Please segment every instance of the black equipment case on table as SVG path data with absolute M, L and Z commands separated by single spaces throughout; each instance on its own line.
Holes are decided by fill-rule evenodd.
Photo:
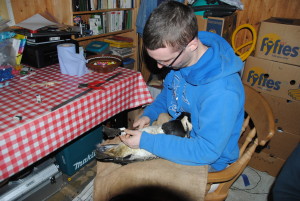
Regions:
M 66 40 L 64 41 L 55 42 L 49 43 L 32 45 L 30 44 L 26 44 L 23 54 L 21 62 L 30 66 L 40 68 L 59 63 L 58 58 L 57 49 L 57 45 L 64 43 L 74 43 L 76 46 L 76 52 L 78 52 L 79 46 L 78 47 L 78 42 L 74 40 Z

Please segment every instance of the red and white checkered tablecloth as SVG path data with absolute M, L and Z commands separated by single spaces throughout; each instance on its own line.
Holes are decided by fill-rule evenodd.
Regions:
M 129 69 L 119 67 L 114 71 L 107 74 L 92 72 L 80 77 L 65 75 L 61 74 L 58 64 L 35 70 L 35 74 L 23 79 L 18 76 L 10 80 L 10 84 L 0 89 L 1 104 L 0 105 L 0 181 L 16 173 L 52 152 L 107 119 L 122 111 L 142 105 L 150 103 L 152 98 L 140 73 Z M 122 74 L 102 85 L 106 90 L 93 90 L 71 102 L 51 112 L 50 109 L 88 89 L 89 88 L 78 88 L 78 83 L 89 83 L 93 81 L 102 81 L 119 72 L 122 72 Z M 44 82 L 58 82 L 53 86 L 31 85 Z M 36 94 L 40 95 L 42 102 L 38 104 Z M 22 115 L 22 120 L 18 120 L 13 117 Z

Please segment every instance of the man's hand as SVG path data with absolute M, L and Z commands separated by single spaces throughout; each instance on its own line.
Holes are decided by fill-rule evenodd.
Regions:
M 126 129 L 124 130 L 126 134 L 127 135 L 123 135 L 119 136 L 123 143 L 130 147 L 131 148 L 135 149 L 139 148 L 140 141 L 142 133 L 141 131 L 137 130 L 130 130 Z
M 146 116 L 142 116 L 142 117 L 138 119 L 138 120 L 133 123 L 133 127 L 139 129 L 141 129 L 150 125 L 150 118 Z

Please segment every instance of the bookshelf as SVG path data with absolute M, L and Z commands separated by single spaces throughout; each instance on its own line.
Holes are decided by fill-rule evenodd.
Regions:
M 108 32 L 96 35 L 81 37 L 76 39 L 80 45 L 84 47 L 92 41 L 96 40 L 101 41 L 105 38 L 116 35 L 133 38 L 133 52 L 131 57 L 136 61 L 134 67 L 135 70 L 137 70 L 138 62 L 138 36 L 136 32 L 135 22 L 138 11 L 138 5 L 140 4 L 140 0 L 134 0 L 132 8 L 111 8 L 95 10 L 87 11 L 73 11 L 73 0 L 25 0 L 27 1 L 19 0 L 11 0 L 12 7 L 14 15 L 15 23 L 18 23 L 32 16 L 37 13 L 43 14 L 48 13 L 52 16 L 54 16 L 58 23 L 69 25 L 73 26 L 73 16 L 81 16 L 86 22 L 93 15 L 98 13 L 120 11 L 126 12 L 129 11 L 132 13 L 131 20 L 131 28 Z

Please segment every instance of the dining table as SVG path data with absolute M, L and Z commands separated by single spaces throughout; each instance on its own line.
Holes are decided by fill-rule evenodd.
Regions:
M 73 76 L 61 73 L 59 63 L 41 68 L 36 68 L 28 67 L 29 70 L 27 75 L 15 74 L 13 78 L 5 81 L 0 90 L 1 103 L 0 106 L 0 182 L 10 177 L 43 158 L 108 119 L 121 112 L 151 103 L 153 99 L 143 78 L 140 72 L 122 67 L 118 67 L 114 71 L 106 73 L 100 73 L 91 71 L 82 76 Z

